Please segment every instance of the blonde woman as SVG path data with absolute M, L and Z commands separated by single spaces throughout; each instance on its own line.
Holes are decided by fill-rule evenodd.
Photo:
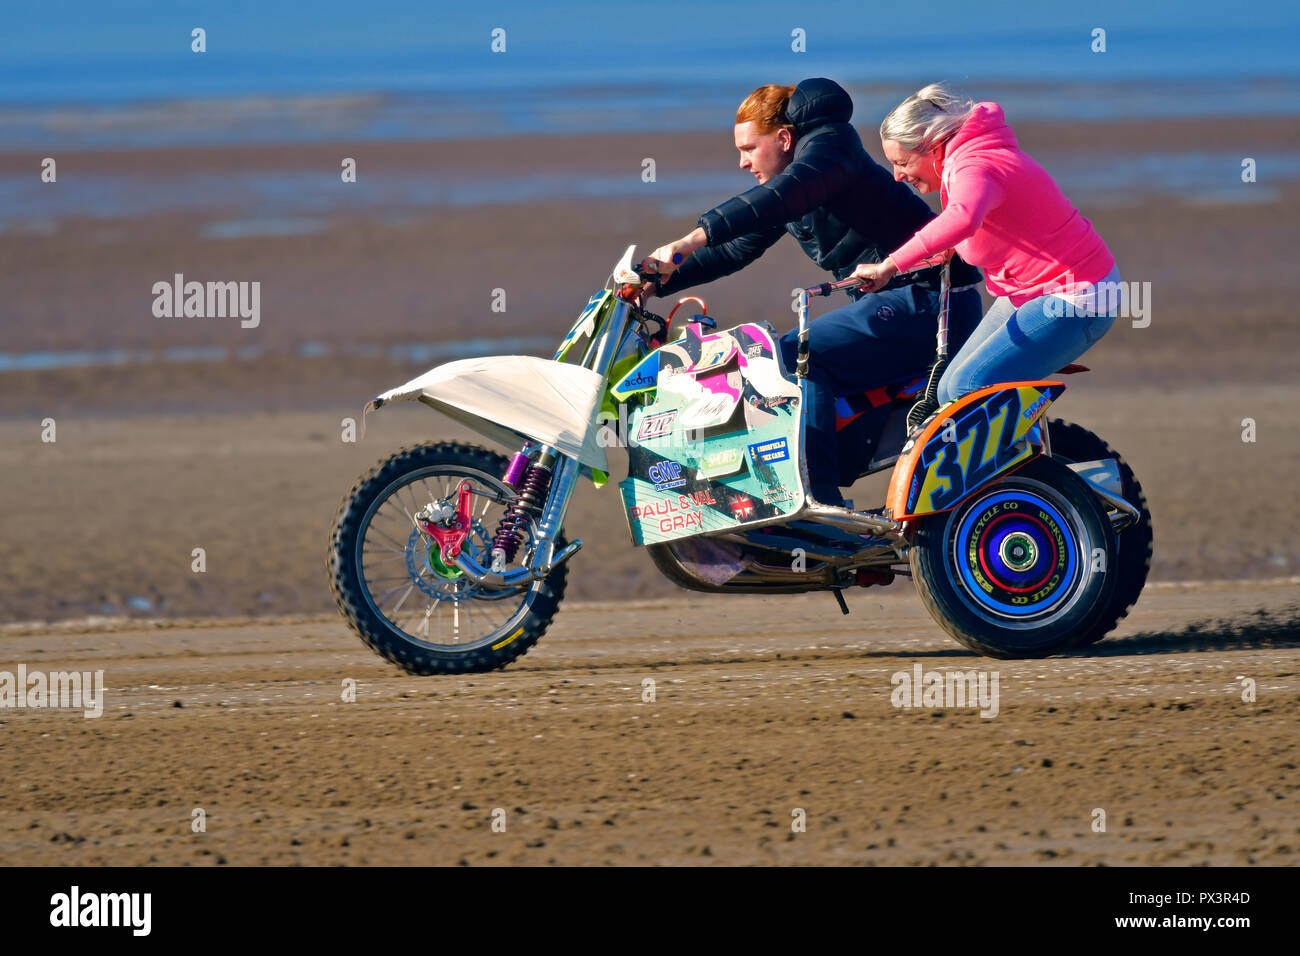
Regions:
M 1001 382 L 1044 378 L 1078 358 L 1110 329 L 1118 310 L 1119 270 L 1103 240 L 1038 163 L 1020 149 L 998 103 L 973 103 L 942 84 L 931 84 L 904 100 L 880 125 L 882 148 L 897 181 L 909 183 L 922 193 L 940 191 L 943 211 L 878 263 L 859 265 L 854 273 L 868 293 L 924 263 L 926 259 L 953 247 L 966 261 L 984 270 L 987 289 L 998 297 L 975 330 L 955 354 L 938 385 L 938 400 L 943 404 L 976 389 Z

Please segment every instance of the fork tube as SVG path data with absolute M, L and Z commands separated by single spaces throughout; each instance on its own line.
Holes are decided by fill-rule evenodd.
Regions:
M 549 568 L 555 553 L 555 538 L 562 527 L 572 495 L 576 487 L 580 471 L 578 464 L 575 460 L 559 453 L 547 446 L 542 452 L 538 463 L 552 466 L 552 475 L 545 508 L 537 527 L 538 545 L 532 564 L 533 570 Z
M 583 364 L 603 377 L 607 375 L 618 353 L 619 347 L 626 335 L 630 319 L 630 307 L 623 299 L 616 299 L 611 309 L 611 313 L 604 323 L 604 329 L 584 357 Z
M 544 446 L 538 459 L 538 464 L 550 468 L 552 475 L 545 509 L 537 527 L 539 542 L 532 566 L 534 572 L 543 571 L 549 567 L 555 555 L 554 539 L 562 527 L 580 472 L 577 461 L 561 454 L 549 446 Z M 614 361 L 630 325 L 630 306 L 621 299 L 616 299 L 600 333 L 589 347 L 583 359 L 583 364 L 605 379 Z

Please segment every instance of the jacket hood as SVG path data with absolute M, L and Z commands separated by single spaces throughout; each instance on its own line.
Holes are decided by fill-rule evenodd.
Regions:
M 800 82 L 791 96 L 786 108 L 786 116 L 799 135 L 819 126 L 832 123 L 848 123 L 854 110 L 850 95 L 836 82 L 825 78 L 812 78 Z
M 978 148 L 1007 147 L 1016 148 L 1018 144 L 1015 135 L 1006 122 L 1002 108 L 994 102 L 980 102 L 975 105 L 970 115 L 949 142 L 945 151 L 945 156 L 950 156 L 956 148 L 964 144 L 972 145 Z

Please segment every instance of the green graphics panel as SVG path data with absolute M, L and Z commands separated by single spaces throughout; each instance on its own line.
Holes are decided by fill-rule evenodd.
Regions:
M 577 357 L 581 357 L 583 351 L 597 335 L 609 313 L 609 307 L 614 301 L 614 295 L 610 290 L 604 289 L 592 295 L 588 302 L 559 346 L 554 357 L 556 361 L 568 360 L 570 352 L 576 352 Z
M 629 477 L 620 484 L 632 539 L 639 545 L 740 528 L 791 515 L 802 507 L 804 495 L 799 473 L 799 388 L 781 374 L 770 331 L 754 323 L 702 337 L 700 325 L 690 324 L 683 336 L 649 355 L 612 389 L 621 399 L 635 392 L 654 398 L 631 414 L 628 427 Z

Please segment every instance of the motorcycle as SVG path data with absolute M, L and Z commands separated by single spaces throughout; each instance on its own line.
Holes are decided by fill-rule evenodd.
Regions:
M 891 469 L 884 507 L 864 512 L 824 504 L 811 497 L 803 450 L 810 300 L 855 286 L 852 279 L 805 288 L 798 294 L 799 342 L 795 369 L 785 368 L 772 325 L 759 320 L 719 331 L 702 300 L 689 296 L 662 319 L 637 303 L 642 281 L 629 246 L 602 289 L 591 296 L 552 357 L 502 356 L 451 361 L 374 398 L 364 412 L 413 399 L 513 451 L 511 458 L 477 445 L 435 441 L 406 447 L 378 463 L 345 495 L 330 540 L 330 583 L 342 615 L 369 648 L 414 675 L 481 672 L 507 666 L 539 641 L 560 607 L 571 559 L 583 542 L 565 539 L 564 522 L 574 489 L 583 477 L 603 486 L 610 479 L 606 448 L 616 443 L 628 448 L 628 476 L 618 483 L 632 544 L 645 547 L 658 570 L 683 588 L 714 593 L 795 593 L 827 589 L 847 615 L 843 590 L 910 576 L 931 616 L 960 644 L 992 658 L 1032 658 L 1088 646 L 1108 634 L 1139 598 L 1150 566 L 1151 520 L 1139 482 L 1121 456 L 1083 427 L 1045 417 L 1066 386 L 1055 380 L 1000 383 L 935 408 L 934 388 L 946 359 L 948 275 L 944 267 L 936 364 L 837 401 L 837 430 L 844 487 L 863 476 Z M 671 340 L 675 311 L 690 301 L 702 307 Z

